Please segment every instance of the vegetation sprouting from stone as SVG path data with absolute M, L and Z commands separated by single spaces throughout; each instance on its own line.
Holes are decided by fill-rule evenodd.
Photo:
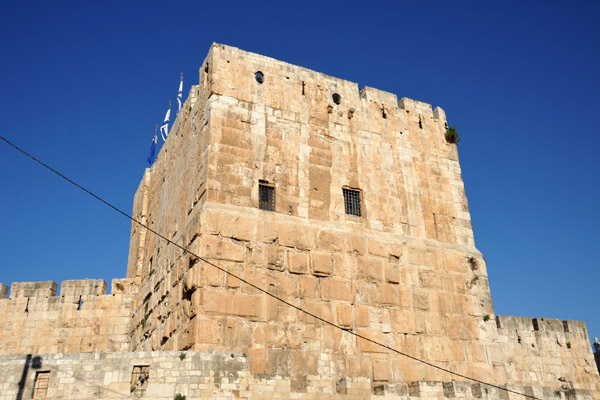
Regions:
M 445 137 L 447 142 L 450 143 L 455 144 L 459 143 L 461 139 L 460 138 L 456 130 L 456 128 L 451 126 L 452 127 L 449 127 L 445 133 Z

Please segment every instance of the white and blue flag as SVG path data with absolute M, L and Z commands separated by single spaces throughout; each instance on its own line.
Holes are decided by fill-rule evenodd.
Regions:
M 181 76 L 179 88 L 177 99 L 178 104 L 178 108 L 177 115 L 178 115 L 181 109 L 182 105 L 182 98 L 183 80 L 183 73 L 181 73 Z
M 170 119 L 171 106 L 171 102 L 169 100 L 169 107 L 166 113 L 164 121 L 160 128 L 161 138 L 162 136 L 163 141 L 166 141 L 168 135 L 168 131 L 169 127 L 168 127 Z
M 155 160 L 157 141 L 158 124 L 157 126 L 156 124 L 155 134 L 152 140 L 150 151 L 148 156 L 147 161 L 150 166 L 152 166 Z

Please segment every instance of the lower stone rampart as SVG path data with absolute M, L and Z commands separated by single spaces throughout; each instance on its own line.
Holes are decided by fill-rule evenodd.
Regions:
M 106 295 L 106 283 L 102 280 L 71 280 L 62 282 L 60 296 L 56 296 L 57 283 L 51 282 L 20 282 L 12 284 L 10 298 L 6 298 L 7 290 L 4 290 L 4 298 L 0 298 L 0 314 L 3 320 L 0 326 L 0 354 L 73 353 L 124 351 L 129 350 L 129 331 L 135 288 L 130 279 L 114 279 L 113 284 L 113 294 Z
M 391 384 L 378 383 L 366 378 L 353 378 L 339 377 L 332 375 L 329 357 L 323 353 L 319 358 L 319 374 L 305 375 L 295 380 L 285 375 L 258 374 L 251 372 L 250 361 L 246 354 L 220 351 L 193 351 L 179 352 L 160 352 L 87 353 L 22 355 L 0 356 L 0 400 L 12 400 L 17 398 L 74 399 L 116 399 L 141 397 L 159 400 L 172 400 L 178 393 L 188 399 L 334 399 L 347 400 L 370 399 L 407 399 L 438 400 L 448 398 L 501 400 L 508 399 L 521 399 L 525 397 L 496 388 L 476 383 L 450 380 L 446 382 L 425 381 Z M 593 400 L 593 392 L 585 390 L 558 390 L 553 387 L 529 387 L 509 386 L 511 390 L 545 399 Z
M 528 386 L 535 385 L 555 387 L 560 386 L 596 391 L 596 395 L 600 397 L 600 377 L 597 370 L 585 323 L 580 321 L 521 317 L 497 316 L 496 321 L 498 332 L 498 338 L 506 354 L 506 373 L 507 381 L 519 385 Z
M 139 283 L 136 279 L 115 279 L 112 283 L 112 294 L 106 295 L 106 284 L 100 280 L 64 281 L 57 297 L 55 282 L 22 282 L 11 285 L 10 298 L 0 299 L 0 310 L 5 320 L 0 328 L 0 399 L 31 398 L 35 377 L 41 371 L 48 380 L 48 399 L 120 398 L 138 396 L 131 391 L 132 374 L 147 374 L 144 398 L 171 399 L 177 392 L 192 398 L 278 398 L 314 399 L 323 398 L 356 399 L 374 398 L 407 399 L 477 398 L 492 399 L 516 399 L 522 396 L 482 384 L 452 380 L 453 376 L 378 349 L 363 348 L 357 343 L 359 351 L 346 354 L 312 348 L 308 351 L 267 339 L 258 348 L 249 336 L 247 342 L 238 340 L 254 321 L 227 315 L 218 320 L 194 318 L 196 350 L 139 352 L 132 353 L 132 328 L 136 326 L 134 298 L 144 293 L 138 293 Z M 600 380 L 584 322 L 577 321 L 518 317 L 499 316 L 485 325 L 486 335 L 497 338 L 499 355 L 488 359 L 498 373 L 486 381 L 500 385 L 510 384 L 509 389 L 537 398 L 600 399 Z M 329 331 L 316 340 L 328 344 L 336 336 L 336 331 Z M 209 299 L 218 293 L 203 286 L 200 291 Z M 426 360 L 449 367 L 435 359 L 435 348 Z M 211 321 L 221 321 L 221 328 L 213 331 Z M 477 367 L 473 365 L 466 375 L 477 376 Z M 416 353 L 426 342 L 406 349 Z M 340 342 L 351 339 L 348 333 L 341 333 Z M 265 338 L 278 333 L 274 331 L 264 332 Z M 428 375 L 440 380 L 424 380 Z M 271 327 L 276 319 L 267 318 L 270 322 Z

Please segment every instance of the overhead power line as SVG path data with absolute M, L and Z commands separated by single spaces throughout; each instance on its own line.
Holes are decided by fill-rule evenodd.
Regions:
M 70 183 L 137 224 L 151 232 L 155 235 L 183 251 L 184 255 L 189 254 L 201 261 L 238 280 L 290 307 L 335 328 L 348 333 L 356 337 L 423 364 L 458 377 L 471 381 L 536 400 L 543 400 L 536 397 L 472 377 L 456 372 L 411 355 L 369 338 L 351 330 L 340 326 L 308 311 L 287 301 L 219 266 L 195 254 L 185 247 L 171 240 L 133 217 L 64 175 L 19 147 L 4 137 L 0 136 L 2 140 L 15 149 Z

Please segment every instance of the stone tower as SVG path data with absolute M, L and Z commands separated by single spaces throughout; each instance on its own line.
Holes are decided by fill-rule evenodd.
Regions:
M 500 384 L 556 386 L 556 377 L 529 373 L 528 367 L 506 368 L 513 356 L 507 354 L 501 318 L 494 315 L 485 262 L 475 246 L 456 146 L 445 141 L 447 122 L 443 109 L 368 87 L 359 90 L 357 84 L 232 47 L 214 44 L 201 68 L 199 85 L 194 86 L 154 166 L 146 171 L 134 200 L 134 216 L 199 256 L 293 304 L 334 323 L 409 354 L 471 377 Z M 369 379 L 374 386 L 413 381 L 451 381 L 454 377 L 326 325 L 283 304 L 133 225 L 127 276 L 140 281 L 131 349 L 142 350 L 232 350 L 248 354 L 253 372 L 288 376 L 299 391 L 313 384 L 308 377 L 328 381 Z M 530 318 L 526 329 L 535 331 Z
M 584 322 L 494 315 L 485 262 L 476 248 L 455 144 L 446 142 L 447 121 L 443 109 L 368 87 L 359 90 L 357 84 L 228 46 L 213 44 L 200 70 L 199 84 L 193 87 L 154 165 L 146 170 L 134 199 L 133 217 L 170 240 L 172 244 L 134 222 L 132 228 L 127 278 L 112 281 L 112 293 L 107 295 L 104 280 L 63 281 L 58 297 L 56 282 L 13 282 L 8 299 L 8 287 L 0 283 L 0 312 L 6 321 L 0 325 L 0 400 L 19 398 L 75 399 L 136 397 L 171 400 L 177 392 L 190 398 L 357 399 L 375 398 L 414 399 L 466 398 L 523 399 L 516 392 L 537 398 L 600 399 L 600 380 Z M 386 345 L 412 357 L 397 354 L 368 340 Z M 304 313 L 299 308 L 338 326 L 333 326 Z M 494 384 L 488 386 L 465 377 Z

